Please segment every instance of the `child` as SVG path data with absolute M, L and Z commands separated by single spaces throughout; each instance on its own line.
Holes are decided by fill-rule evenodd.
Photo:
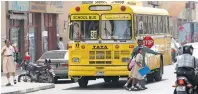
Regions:
M 142 53 L 143 55 L 143 48 L 139 47 L 141 48 L 138 48 L 138 53 L 136 57 L 135 58 L 135 65 L 133 69 L 131 71 L 131 76 L 130 76 L 132 80 L 132 84 L 131 88 L 128 89 L 130 90 L 143 90 L 143 88 L 139 85 L 141 84 L 139 80 L 142 80 L 142 76 L 140 75 L 139 70 L 140 69 L 142 68 L 143 57 Z M 137 87 L 133 86 L 135 85 L 135 81 L 137 80 Z

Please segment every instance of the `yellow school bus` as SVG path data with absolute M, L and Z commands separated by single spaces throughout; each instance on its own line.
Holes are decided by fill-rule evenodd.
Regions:
M 137 46 L 136 39 L 140 37 L 148 36 L 152 37 L 154 41 L 154 45 L 151 49 L 163 53 L 163 56 L 158 55 L 146 54 L 146 63 L 152 71 L 147 76 L 147 80 L 152 81 L 154 80 L 159 81 L 162 79 L 163 70 L 163 66 L 171 64 L 171 49 L 170 45 L 171 37 L 169 33 L 169 15 L 167 11 L 163 9 L 150 8 L 146 7 L 131 6 L 118 4 L 84 4 L 77 6 L 75 6 L 70 9 L 68 29 L 68 35 L 69 65 L 68 74 L 69 78 L 77 80 L 80 87 L 86 87 L 89 80 L 95 80 L 99 78 L 103 78 L 105 82 L 118 82 L 120 77 L 128 77 L 129 73 L 127 67 L 127 62 L 130 57 L 134 47 Z

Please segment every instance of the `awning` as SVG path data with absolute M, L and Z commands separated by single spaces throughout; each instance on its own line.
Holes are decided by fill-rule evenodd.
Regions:
M 27 16 L 26 15 L 18 14 L 10 14 L 9 17 L 11 19 L 24 20 L 28 19 L 27 18 Z

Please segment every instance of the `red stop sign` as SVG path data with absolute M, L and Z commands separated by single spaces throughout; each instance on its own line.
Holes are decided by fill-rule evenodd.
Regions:
M 154 44 L 154 40 L 149 36 L 145 36 L 147 37 L 144 37 L 143 41 L 143 45 L 149 48 L 151 48 Z

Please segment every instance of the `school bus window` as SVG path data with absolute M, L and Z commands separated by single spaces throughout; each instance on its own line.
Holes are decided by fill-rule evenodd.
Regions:
M 144 34 L 148 34 L 148 28 L 147 30 L 148 25 L 147 27 L 148 24 L 148 21 L 147 16 L 143 15 L 143 32 Z
M 158 16 L 158 33 L 163 33 L 162 26 L 162 17 L 160 16 Z
M 173 22 L 171 17 L 168 17 L 168 22 L 169 30 L 169 34 L 172 34 L 173 30 L 174 32 L 173 26 Z
M 132 28 L 131 20 L 103 20 L 101 26 L 101 33 L 102 39 L 131 39 L 132 37 L 132 33 L 131 26 Z
M 168 16 L 165 16 L 166 28 L 166 33 L 169 34 L 169 27 L 168 20 Z
M 157 33 L 158 29 L 157 31 L 157 16 L 153 16 L 153 33 L 151 34 L 153 34 Z
M 152 20 L 152 16 L 149 15 L 148 18 L 148 34 L 153 34 L 153 29 L 152 31 L 153 25 Z
M 144 31 L 143 24 L 144 26 L 143 20 L 143 16 L 141 15 L 137 15 L 137 21 L 139 22 L 135 23 L 138 25 L 138 31 L 139 33 L 137 34 L 143 34 L 143 29 Z
M 82 21 L 84 20 L 80 21 L 71 21 L 70 26 L 70 39 L 73 40 L 82 40 L 80 39 L 87 40 L 98 39 L 99 29 L 99 21 L 91 20 Z
M 135 33 L 136 35 L 139 34 L 138 29 L 138 16 L 133 17 L 135 18 L 135 22 L 134 20 L 135 24 Z
M 163 33 L 166 34 L 167 33 L 166 30 L 166 16 L 162 16 L 162 21 L 163 27 L 162 25 L 163 31 Z

